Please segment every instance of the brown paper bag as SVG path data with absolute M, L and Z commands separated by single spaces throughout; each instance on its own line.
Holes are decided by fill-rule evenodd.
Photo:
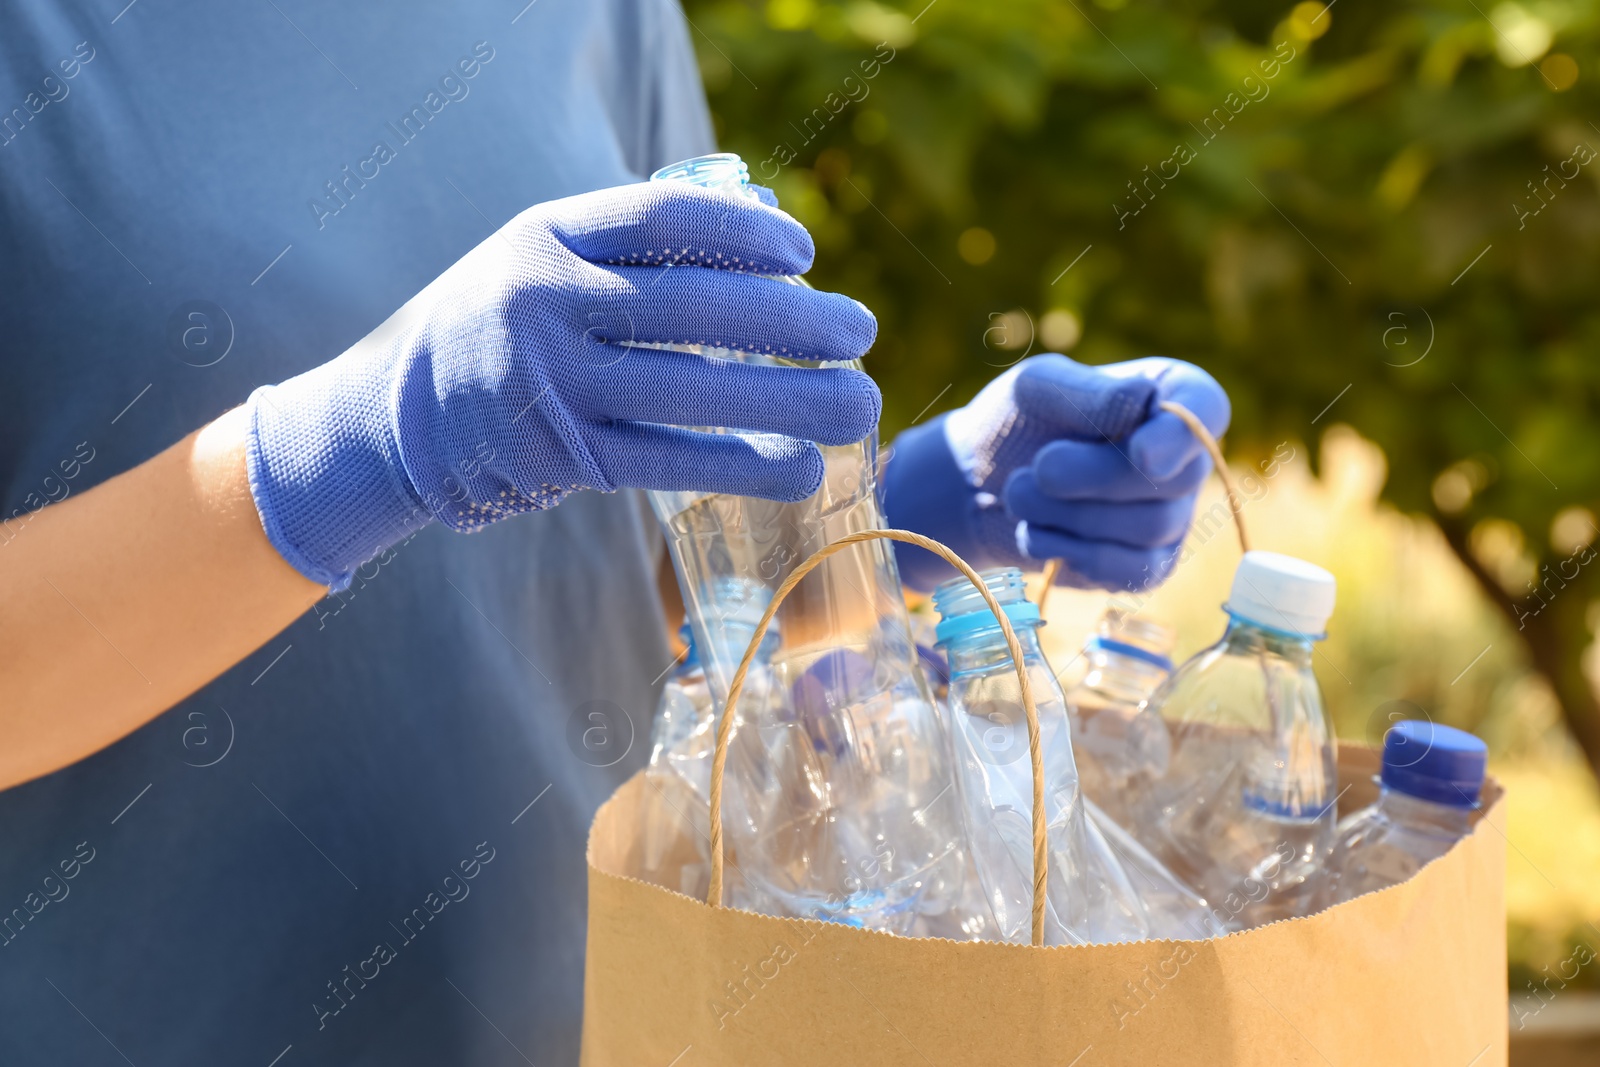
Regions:
M 1309 916 L 1206 941 L 1046 947 L 909 938 L 817 921 L 781 919 L 707 904 L 627 876 L 637 865 L 638 806 L 647 783 L 637 774 L 598 811 L 588 848 L 590 892 L 582 1049 L 583 1067 L 902 1067 L 1070 1067 L 1195 1065 L 1199 1067 L 1504 1067 L 1507 1061 L 1504 900 L 1504 805 L 1499 784 L 1486 782 L 1483 815 L 1473 832 L 1410 881 Z M 1347 746 L 1339 756 L 1344 812 L 1371 803 L 1379 755 L 1370 748 Z

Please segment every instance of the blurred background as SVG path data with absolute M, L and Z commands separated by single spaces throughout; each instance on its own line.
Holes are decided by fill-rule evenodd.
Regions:
M 1158 352 L 1201 363 L 1229 389 L 1235 416 L 1225 447 L 1242 477 L 1257 543 L 1322 562 L 1338 575 L 1341 597 L 1318 673 L 1342 738 L 1376 743 L 1390 719 L 1425 715 L 1475 731 L 1490 742 L 1494 771 L 1511 789 L 1507 887 L 1513 1034 L 1547 1028 L 1600 987 L 1600 702 L 1600 564 L 1600 303 L 1600 10 L 1576 0 L 1286 3 L 1269 0 L 913 0 L 901 7 L 862 0 L 684 0 L 723 148 L 737 152 L 817 238 L 816 284 L 861 298 L 881 320 L 869 368 L 884 389 L 886 438 L 926 414 L 961 404 L 1000 369 L 1031 353 L 1056 350 L 1093 364 Z M 1179 627 L 1181 654 L 1213 641 L 1237 548 L 1215 485 L 1192 536 L 1192 556 L 1144 609 Z M 1067 663 L 1106 598 L 1072 592 L 1053 603 L 1053 655 Z

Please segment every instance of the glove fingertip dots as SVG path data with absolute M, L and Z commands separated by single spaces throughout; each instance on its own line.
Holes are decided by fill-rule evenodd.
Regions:
M 711 190 L 666 181 L 623 188 L 628 197 L 620 201 L 613 224 L 564 229 L 571 250 L 591 262 L 634 265 L 692 265 L 761 275 L 797 275 L 811 269 L 815 247 L 809 233 L 797 221 L 774 207 Z
M 755 272 L 779 276 L 804 274 L 813 266 L 816 247 L 810 233 L 797 221 L 775 206 L 737 200 L 731 202 L 743 210 L 722 217 L 729 223 L 731 246 L 744 248 L 746 257 L 756 264 Z
M 480 499 L 470 497 L 448 501 L 434 510 L 436 517 L 448 527 L 458 533 L 476 533 L 491 524 L 505 518 L 529 512 L 547 510 L 558 505 L 571 493 L 583 489 L 581 485 L 560 486 L 542 482 L 525 493 L 514 487 L 501 490 L 496 494 Z

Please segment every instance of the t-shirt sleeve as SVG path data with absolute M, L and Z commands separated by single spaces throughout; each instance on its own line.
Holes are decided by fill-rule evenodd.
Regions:
M 653 23 L 656 31 L 645 37 L 656 61 L 653 90 L 647 100 L 646 133 L 647 174 L 669 163 L 716 150 L 714 133 L 690 36 L 690 28 L 678 0 L 645 0 L 648 7 L 648 23 Z

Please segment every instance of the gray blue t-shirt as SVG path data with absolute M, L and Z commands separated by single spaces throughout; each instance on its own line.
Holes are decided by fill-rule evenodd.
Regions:
M 656 531 L 639 497 L 587 493 L 467 538 L 433 526 L 364 566 L 349 591 L 328 599 L 219 680 L 109 749 L 49 777 L 0 793 L 0 1065 L 575 1064 L 584 948 L 585 836 L 594 808 L 644 759 L 658 679 L 670 661 L 655 584 Z M 133 467 L 268 384 L 335 357 L 516 212 L 541 201 L 638 179 L 665 162 L 710 150 L 711 134 L 682 16 L 673 0 L 400 0 L 380 5 L 180 0 L 0 1 L 0 516 L 19 515 L 0 540 L 41 535 L 19 516 Z

